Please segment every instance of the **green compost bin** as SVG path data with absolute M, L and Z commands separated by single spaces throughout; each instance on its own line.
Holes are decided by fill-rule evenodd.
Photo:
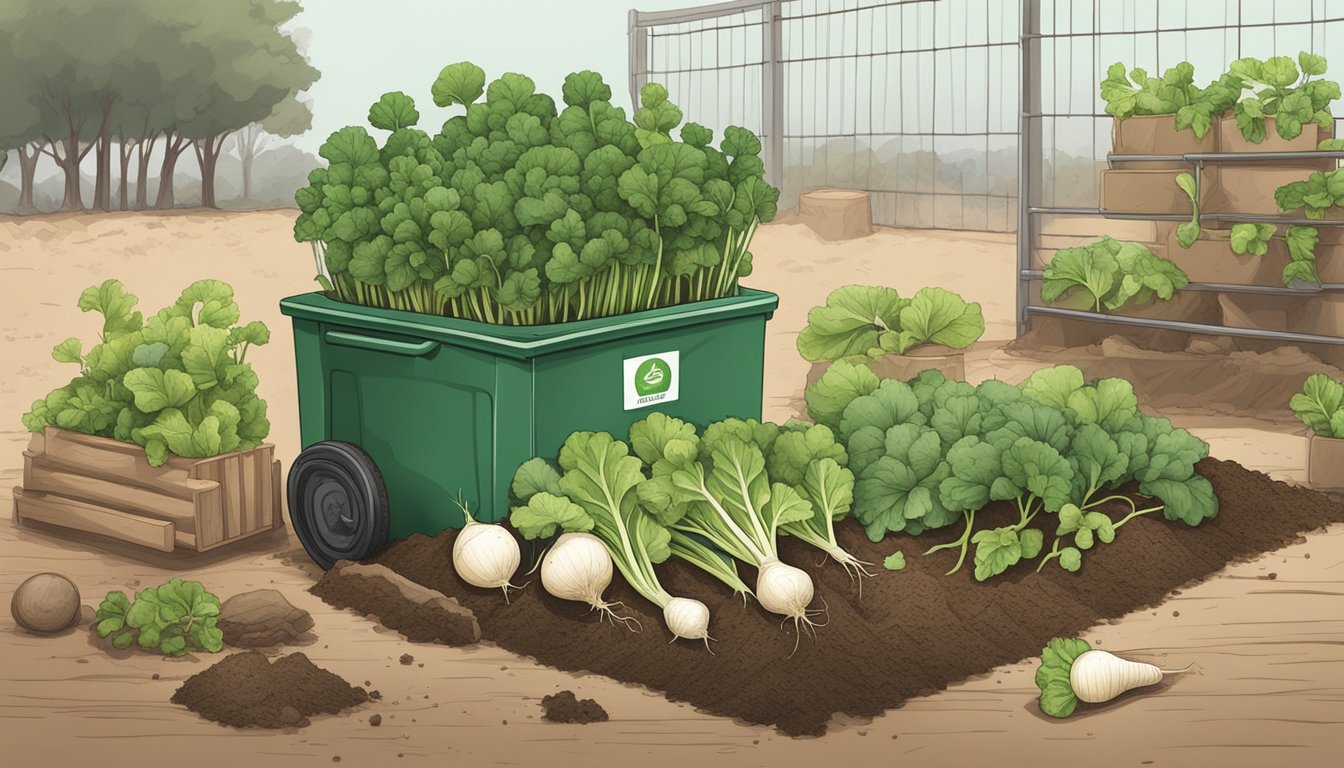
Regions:
M 742 288 L 740 295 L 613 317 L 542 326 L 495 326 L 466 320 L 359 306 L 312 293 L 281 300 L 282 313 L 293 318 L 302 445 L 306 448 L 328 440 L 358 444 L 378 466 L 387 487 L 390 538 L 463 526 L 464 518 L 453 502 L 461 494 L 479 521 L 498 521 L 508 515 L 508 489 L 518 464 L 536 455 L 554 459 L 567 435 L 576 430 L 606 431 L 623 438 L 631 423 L 657 410 L 703 426 L 724 417 L 761 418 L 765 327 L 779 301 L 775 294 Z

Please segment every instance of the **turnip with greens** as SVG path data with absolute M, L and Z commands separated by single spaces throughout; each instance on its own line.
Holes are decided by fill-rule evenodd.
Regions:
M 1053 717 L 1062 718 L 1073 715 L 1078 702 L 1099 703 L 1110 701 L 1130 690 L 1157 684 L 1167 675 L 1187 672 L 1193 665 L 1177 670 L 1165 670 L 1151 664 L 1127 660 L 1105 651 L 1093 650 L 1085 640 L 1052 638 L 1042 652 L 1042 662 L 1035 675 L 1035 682 L 1041 690 L 1039 701 L 1042 712 Z
M 609 619 L 629 624 L 633 619 L 617 616 L 612 609 L 620 604 L 607 602 L 602 595 L 610 584 L 613 573 L 612 560 L 604 543 L 592 534 L 584 532 L 564 533 L 547 552 L 541 563 L 541 581 L 546 592 L 557 598 L 585 603 Z
M 771 446 L 766 458 L 767 470 L 771 479 L 789 485 L 811 504 L 813 515 L 807 519 L 783 524 L 782 531 L 824 551 L 854 578 L 859 579 L 873 575 L 864 568 L 872 564 L 857 559 L 840 546 L 836 538 L 834 523 L 847 515 L 852 504 L 855 481 L 854 474 L 845 467 L 848 457 L 844 446 L 836 441 L 833 432 L 825 425 L 811 425 L 801 422 L 787 423 Z
M 534 459 L 521 466 L 513 484 L 513 494 L 527 504 L 513 509 L 510 521 L 527 538 L 545 538 L 559 531 L 591 530 L 592 534 L 582 534 L 601 541 L 615 566 L 634 590 L 663 610 L 664 620 L 675 638 L 708 641 L 709 610 L 700 601 L 672 596 L 660 584 L 653 566 L 671 557 L 671 535 L 657 520 L 640 508 L 636 489 L 644 479 L 639 459 L 629 455 L 629 446 L 604 432 L 575 432 L 567 439 L 558 456 L 563 476 L 541 460 Z M 547 579 L 547 562 L 556 556 L 553 550 L 543 563 L 543 585 L 551 592 Z M 567 532 L 563 538 L 580 534 Z
M 710 426 L 702 439 L 682 420 L 657 414 L 632 427 L 632 442 L 653 475 L 639 495 L 646 501 L 657 499 L 666 503 L 662 513 L 671 528 L 701 537 L 725 553 L 758 568 L 755 596 L 767 610 L 782 615 L 803 627 L 813 626 L 808 608 L 814 594 L 810 577 L 804 572 L 779 560 L 776 540 L 782 526 L 812 518 L 813 506 L 789 485 L 769 482 L 764 455 L 778 435 L 778 426 L 731 419 Z
M 481 588 L 502 589 L 507 603 L 509 589 L 518 589 L 510 581 L 522 560 L 517 540 L 503 526 L 481 523 L 475 520 L 464 502 L 460 499 L 455 502 L 463 513 L 465 525 L 458 533 L 454 542 L 452 557 L 453 566 L 458 575 L 469 584 Z

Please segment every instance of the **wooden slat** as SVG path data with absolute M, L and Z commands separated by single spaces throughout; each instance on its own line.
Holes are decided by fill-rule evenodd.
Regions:
M 283 477 L 281 461 L 277 460 L 272 463 L 273 469 L 271 480 L 273 491 L 269 527 L 275 528 L 284 526 L 284 506 L 282 496 Z
M 224 508 L 224 521 L 225 539 L 234 539 L 242 533 L 242 487 L 240 474 L 241 460 L 238 456 L 233 456 L 231 460 L 219 463 L 219 467 L 222 471 L 221 485 L 225 489 Z
M 166 552 L 173 551 L 175 536 L 174 523 L 124 513 L 104 507 L 58 496 L 26 491 L 18 486 L 14 491 L 16 517 L 20 520 L 31 520 L 96 534 Z
M 224 518 L 223 512 L 225 489 L 216 482 L 210 481 L 215 487 L 211 493 L 203 494 L 197 501 L 197 516 L 195 529 L 197 549 L 203 551 L 225 541 Z
M 144 459 L 144 448 L 135 444 L 49 427 L 45 432 L 47 452 L 56 452 L 81 448 L 107 453 L 115 453 Z M 191 469 L 198 460 L 169 455 L 165 467 L 190 473 Z M 162 467 L 155 470 L 162 471 Z
M 258 455 L 252 451 L 240 456 L 241 472 L 241 533 L 251 532 L 259 528 L 260 507 L 259 490 L 260 486 L 259 475 L 262 462 L 258 460 Z
M 141 446 L 49 428 L 45 434 L 44 449 L 40 452 L 52 466 L 85 475 L 149 489 L 179 498 L 192 499 L 198 494 L 209 490 L 210 486 L 205 481 L 193 479 L 190 467 L 181 465 L 182 460 L 173 458 L 163 467 L 150 467 Z
M 163 495 L 150 490 L 66 471 L 49 466 L 43 457 L 25 453 L 24 487 L 33 492 L 49 493 L 93 503 L 131 514 L 142 514 L 158 519 L 172 522 L 180 530 L 191 532 L 196 528 L 196 506 L 192 501 Z

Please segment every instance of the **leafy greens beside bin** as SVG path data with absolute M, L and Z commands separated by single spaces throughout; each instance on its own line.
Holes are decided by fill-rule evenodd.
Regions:
M 1054 559 L 1066 570 L 1079 570 L 1083 554 L 1098 542 L 1111 543 L 1118 529 L 1139 516 L 1157 512 L 1193 527 L 1216 515 L 1218 504 L 1209 481 L 1194 470 L 1197 462 L 1208 455 L 1208 445 L 1164 419 L 1141 415 L 1131 384 L 1123 379 L 1102 379 L 1088 384 L 1079 369 L 1065 365 L 1038 371 L 1018 388 L 993 379 L 976 386 L 928 370 L 909 382 L 881 380 L 865 367 L 839 360 L 805 393 L 809 415 L 838 434 L 848 454 L 848 468 L 855 476 L 852 513 L 875 542 L 893 532 L 919 534 L 963 523 L 963 532 L 956 540 L 930 548 L 929 553 L 950 549 L 960 553 L 952 572 L 959 569 L 973 545 L 975 577 L 983 582 L 1021 562 L 1039 557 L 1038 570 Z M 995 501 L 1012 502 L 1018 514 L 1010 524 L 976 530 L 976 513 Z M 1141 507 L 1118 489 L 1131 483 L 1154 503 Z M 1118 504 L 1128 511 L 1117 520 L 1107 510 Z M 1051 522 L 1042 527 L 1030 524 L 1044 513 Z
M 249 348 L 269 343 L 270 331 L 259 321 L 240 326 L 240 313 L 231 286 L 216 280 L 199 280 L 184 290 L 176 302 L 146 320 L 135 308 L 139 301 L 117 280 L 108 280 L 81 293 L 77 306 L 84 312 L 96 312 L 103 317 L 100 341 L 85 352 L 79 338 L 66 339 L 52 350 L 56 361 L 80 365 L 80 375 L 36 402 L 22 420 L 32 433 L 55 427 L 142 445 L 151 466 L 162 466 L 171 454 L 191 458 L 205 458 L 257 447 L 270 431 L 266 402 L 257 396 L 258 378 L 246 358 Z
M 509 72 L 488 85 L 482 69 L 464 61 L 445 67 L 431 88 L 436 105 L 465 107 L 434 135 L 414 127 L 420 116 L 411 98 L 401 93 L 387 93 L 369 112 L 372 127 L 391 132 L 381 148 L 363 127 L 347 127 L 333 134 L 319 152 L 331 164 L 310 174 L 310 185 L 297 192 L 296 240 L 314 242 L 327 289 L 346 302 L 514 325 L 567 322 L 737 294 L 738 279 L 751 273 L 750 241 L 758 224 L 774 219 L 779 192 L 765 182 L 760 140 L 747 129 L 729 126 L 715 149 L 711 130 L 691 122 L 680 126 L 679 141 L 671 136 L 683 117 L 660 84 L 646 84 L 632 122 L 611 102 L 612 90 L 596 72 L 571 73 L 564 81 L 562 110 L 526 76 Z

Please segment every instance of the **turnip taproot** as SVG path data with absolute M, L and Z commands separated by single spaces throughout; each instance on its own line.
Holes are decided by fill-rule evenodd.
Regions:
M 1100 703 L 1109 701 L 1130 690 L 1157 684 L 1167 675 L 1188 671 L 1192 667 L 1176 670 L 1165 670 L 1151 664 L 1127 660 L 1105 651 L 1092 649 L 1085 640 L 1053 638 L 1042 651 L 1042 662 L 1035 675 L 1035 682 L 1041 690 L 1039 700 L 1042 711 L 1047 715 L 1062 718 L 1073 714 L 1079 701 L 1090 703 Z
M 509 582 L 521 562 L 520 548 L 514 536 L 502 526 L 482 523 L 475 521 L 464 502 L 458 499 L 457 503 L 464 516 L 465 524 L 455 539 L 452 554 L 453 566 L 458 575 L 470 585 L 482 588 L 502 589 L 507 603 L 509 589 L 519 589 Z

